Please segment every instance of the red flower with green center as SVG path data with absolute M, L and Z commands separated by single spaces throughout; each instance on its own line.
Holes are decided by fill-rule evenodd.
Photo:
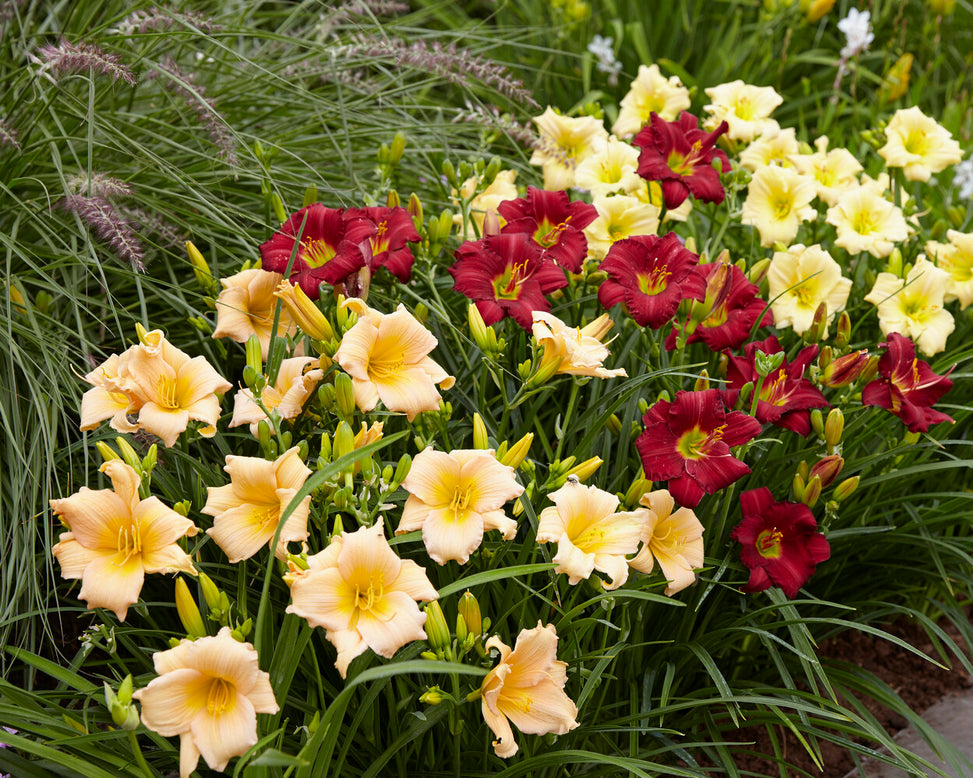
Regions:
M 670 232 L 665 236 L 643 235 L 631 237 L 615 242 L 598 268 L 609 276 L 601 285 L 598 292 L 599 303 L 607 309 L 620 302 L 625 304 L 626 308 L 639 325 L 657 329 L 669 322 L 683 299 L 690 298 L 704 300 L 705 282 L 701 276 L 692 272 L 698 261 L 698 256 L 684 248 L 675 233 Z
M 421 241 L 421 237 L 415 227 L 412 217 L 405 207 L 370 207 L 359 209 L 352 209 L 347 212 L 346 218 L 362 218 L 375 225 L 375 233 L 369 240 L 372 256 L 372 264 L 373 268 L 384 267 L 400 281 L 406 283 L 410 278 L 414 257 L 407 244 Z
M 732 532 L 731 538 L 742 543 L 741 560 L 750 572 L 750 578 L 742 590 L 747 593 L 759 592 L 774 586 L 780 587 L 789 598 L 794 598 L 815 571 L 817 565 L 830 557 L 830 546 L 823 534 L 818 531 L 816 522 L 809 508 L 801 503 L 775 502 L 770 489 L 763 487 L 742 493 L 740 499 L 744 519 Z
M 455 251 L 456 263 L 448 270 L 454 279 L 453 289 L 474 300 L 485 323 L 489 326 L 509 315 L 527 331 L 531 331 L 533 324 L 532 311 L 551 311 L 545 295 L 567 285 L 568 280 L 563 270 L 551 260 L 542 258 L 536 246 L 524 232 L 488 236 L 478 241 L 467 241 Z
M 501 233 L 528 233 L 539 247 L 542 258 L 551 260 L 573 273 L 581 272 L 587 253 L 587 240 L 582 230 L 597 218 L 596 207 L 580 201 L 571 201 L 566 191 L 549 191 L 528 187 L 526 197 L 502 202 L 497 207 L 498 214 L 506 221 Z
M 878 362 L 878 372 L 880 376 L 865 386 L 862 392 L 862 403 L 887 409 L 902 420 L 911 432 L 926 432 L 931 425 L 954 420 L 949 416 L 931 408 L 951 386 L 952 382 L 948 377 L 955 365 L 943 375 L 935 374 L 928 363 L 915 357 L 915 346 L 911 339 L 896 333 L 889 333 L 886 343 L 878 344 L 887 349 Z
M 370 239 L 376 232 L 375 225 L 368 220 L 345 213 L 343 209 L 332 209 L 316 203 L 301 209 L 288 218 L 274 236 L 260 246 L 263 270 L 284 273 L 298 244 L 289 279 L 292 284 L 299 285 L 312 300 L 319 297 L 319 285 L 323 282 L 333 285 L 342 283 L 347 277 L 367 264 L 359 244 Z
M 647 181 L 660 181 L 666 208 L 673 209 L 682 204 L 688 196 L 707 202 L 721 203 L 726 195 L 713 162 L 718 158 L 723 173 L 729 172 L 731 168 L 726 152 L 715 148 L 716 140 L 729 129 L 725 120 L 711 134 L 698 129 L 697 117 L 683 111 L 676 122 L 668 122 L 653 112 L 647 125 L 634 137 L 632 144 L 641 148 L 637 173 Z
M 688 508 L 696 507 L 704 494 L 713 494 L 751 472 L 749 467 L 733 456 L 730 449 L 750 441 L 761 431 L 762 425 L 755 419 L 739 411 L 726 412 L 716 389 L 694 392 L 679 391 L 672 403 L 660 399 L 643 417 L 644 431 L 636 441 L 646 478 L 652 481 L 669 480 L 668 489 L 677 502 Z
M 789 363 L 785 358 L 781 366 L 763 379 L 756 409 L 756 418 L 762 423 L 771 423 L 779 427 L 791 430 L 806 437 L 811 432 L 810 409 L 828 407 L 829 403 L 824 396 L 804 375 L 808 366 L 818 353 L 818 346 L 811 346 L 801 350 L 794 361 Z M 727 407 L 732 407 L 736 404 L 740 391 L 745 384 L 752 382 L 755 390 L 760 378 L 755 366 L 756 353 L 775 354 L 783 350 L 775 336 L 763 340 L 746 344 L 743 357 L 728 355 L 726 379 L 728 387 L 720 392 Z
M 691 332 L 686 340 L 687 344 L 702 341 L 714 351 L 739 348 L 748 338 L 755 322 L 760 318 L 760 326 L 773 325 L 773 316 L 766 302 L 758 297 L 759 288 L 748 280 L 741 270 L 734 265 L 722 262 L 715 262 L 698 266 L 692 271 L 700 275 L 706 288 L 704 300 L 694 305 L 692 313 L 684 325 Z M 676 348 L 677 334 L 673 329 L 666 338 L 665 348 L 670 351 Z

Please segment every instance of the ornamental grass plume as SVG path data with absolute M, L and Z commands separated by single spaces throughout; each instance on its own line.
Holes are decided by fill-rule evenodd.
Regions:
M 88 608 L 102 607 L 114 612 L 120 621 L 125 621 L 128 608 L 138 601 L 146 574 L 183 572 L 196 576 L 196 570 L 189 555 L 176 543 L 181 537 L 196 535 L 197 529 L 193 522 L 166 506 L 156 496 L 140 499 L 139 490 L 141 479 L 133 468 L 118 459 L 106 461 L 100 469 L 111 479 L 112 489 L 91 490 L 85 486 L 70 497 L 50 501 L 51 510 L 67 528 L 51 551 L 60 564 L 62 576 L 67 579 L 81 579 L 82 583 L 78 598 L 85 601 Z
M 612 132 L 621 139 L 633 136 L 650 120 L 653 113 L 657 114 L 666 121 L 674 121 L 682 111 L 688 110 L 691 106 L 689 91 L 682 83 L 678 76 L 663 77 L 657 64 L 648 65 L 640 65 L 636 79 L 632 83 L 629 91 L 620 101 L 618 117 L 612 127 Z
M 708 115 L 703 124 L 704 129 L 715 131 L 724 121 L 727 125 L 726 136 L 731 140 L 749 143 L 764 133 L 779 127 L 778 123 L 769 116 L 784 100 L 772 87 L 761 87 L 747 84 L 740 79 L 705 89 L 705 93 L 712 102 L 704 106 L 704 110 Z
M 602 378 L 625 377 L 628 373 L 622 368 L 611 370 L 603 367 L 603 363 L 610 353 L 602 340 L 613 324 L 608 314 L 604 314 L 583 327 L 570 327 L 552 314 L 541 311 L 534 311 L 532 333 L 535 340 L 545 349 L 537 372 L 544 374 L 547 367 L 556 361 L 557 367 L 555 374 L 563 374 Z
M 675 509 L 675 500 L 665 488 L 644 494 L 640 499 L 641 511 L 644 521 L 641 532 L 642 546 L 637 555 L 627 562 L 631 567 L 645 574 L 652 573 L 657 562 L 668 584 L 664 592 L 666 596 L 671 596 L 693 584 L 696 578 L 695 571 L 704 565 L 703 525 L 691 509 L 683 507 Z
M 779 328 L 790 326 L 796 334 L 803 335 L 811 326 L 818 308 L 823 302 L 827 307 L 827 315 L 823 337 L 827 337 L 829 327 L 836 315 L 845 308 L 853 281 L 842 276 L 841 268 L 826 250 L 817 244 L 810 246 L 795 244 L 785 251 L 776 251 L 767 270 L 767 279 L 769 287 L 768 296 L 775 324 Z
M 274 714 L 279 710 L 267 671 L 259 670 L 257 653 L 251 644 L 238 642 L 226 626 L 214 637 L 203 637 L 194 641 L 184 640 L 169 650 L 157 652 L 152 656 L 157 676 L 145 687 L 134 692 L 133 697 L 141 702 L 141 719 L 147 728 L 165 737 L 180 736 L 179 778 L 188 778 L 195 771 L 201 755 L 212 770 L 223 771 L 232 757 L 241 756 L 258 742 L 256 713 Z
M 121 80 L 133 87 L 136 83 L 135 76 L 129 67 L 123 64 L 117 56 L 106 52 L 97 45 L 84 42 L 73 44 L 63 38 L 56 44 L 45 44 L 36 51 L 46 67 L 58 75 L 73 74 L 85 74 L 92 72 L 109 77 L 115 82 Z
M 500 661 L 485 677 L 480 689 L 482 716 L 497 738 L 493 742 L 495 753 L 502 758 L 508 758 L 516 754 L 519 749 L 511 727 L 512 722 L 522 733 L 535 735 L 550 734 L 562 735 L 577 727 L 577 707 L 563 690 L 567 680 L 567 663 L 556 659 L 558 638 L 553 624 L 543 626 L 539 620 L 536 628 L 520 630 L 513 651 L 496 636 L 489 637 L 485 645 L 488 650 L 495 649 L 500 652 Z
M 359 409 L 366 412 L 375 408 L 380 400 L 390 412 L 404 412 L 411 423 L 420 412 L 438 410 L 441 397 L 435 386 L 449 390 L 456 380 L 428 355 L 438 344 L 437 340 L 401 303 L 392 314 L 383 314 L 365 305 L 361 300 L 350 298 L 341 305 L 357 313 L 360 318 L 343 337 L 333 360 L 352 377 L 355 401 Z
M 761 245 L 766 248 L 778 243 L 788 244 L 796 237 L 802 222 L 815 219 L 818 213 L 810 204 L 816 195 L 816 188 L 812 180 L 793 170 L 772 165 L 760 168 L 755 172 L 749 184 L 747 197 L 743 205 L 741 216 L 741 223 L 756 227 L 759 233 Z
M 606 140 L 608 135 L 601 121 L 591 116 L 573 118 L 564 116 L 548 107 L 543 114 L 533 119 L 540 134 L 529 164 L 542 166 L 545 190 L 564 190 L 575 186 L 575 172 L 578 164 L 595 151 L 595 140 Z
M 60 206 L 65 210 L 75 214 L 97 238 L 107 243 L 119 258 L 127 262 L 135 272 L 144 273 L 146 269 L 145 262 L 145 248 L 129 222 L 106 198 L 98 196 L 68 195 L 60 201 Z
M 933 119 L 927 116 L 916 106 L 896 111 L 885 130 L 886 144 L 877 150 L 889 167 L 902 167 L 906 180 L 927 182 L 931 176 L 961 161 L 963 154 L 958 143 L 946 129 Z
M 247 423 L 250 427 L 251 434 L 257 436 L 259 422 L 268 418 L 268 413 L 274 411 L 284 420 L 296 418 L 324 375 L 319 360 L 312 357 L 291 357 L 282 360 L 275 383 L 262 389 L 259 406 L 251 389 L 241 389 L 235 394 L 233 413 L 228 427 L 233 428 Z
M 617 512 L 619 501 L 617 496 L 593 486 L 586 486 L 574 480 L 569 480 L 564 486 L 547 496 L 555 505 L 545 508 L 539 516 L 536 539 L 538 543 L 557 542 L 558 550 L 553 560 L 557 565 L 554 572 L 568 575 L 568 583 L 574 585 L 590 577 L 595 570 L 605 574 L 610 580 L 601 582 L 605 590 L 615 590 L 627 581 L 629 572 L 626 556 L 637 553 L 645 517 L 639 512 Z
M 250 336 L 257 335 L 261 348 L 262 357 L 265 361 L 268 357 L 277 300 L 275 292 L 282 279 L 282 275 L 259 269 L 249 269 L 220 280 L 222 289 L 216 302 L 217 323 L 212 338 L 228 338 L 239 343 L 246 343 Z M 276 334 L 278 338 L 296 334 L 297 329 L 288 308 L 281 306 Z
M 517 522 L 504 513 L 503 504 L 520 496 L 525 489 L 516 481 L 514 468 L 500 464 L 491 450 L 454 450 L 447 453 L 427 448 L 414 458 L 409 473 L 401 485 L 409 493 L 395 535 L 421 529 L 423 542 L 430 557 L 441 566 L 451 559 L 465 565 L 473 551 L 479 547 L 486 531 L 499 530 L 504 540 L 511 540 L 516 536 Z
M 284 579 L 290 584 L 292 602 L 285 611 L 305 618 L 312 627 L 326 628 L 326 637 L 337 649 L 336 667 L 342 678 L 346 677 L 350 662 L 369 648 L 385 658 L 391 658 L 399 648 L 413 641 L 427 638 L 423 627 L 427 615 L 418 608 L 417 602 L 436 600 L 438 595 L 422 568 L 414 561 L 400 559 L 389 546 L 382 523 L 335 536 L 325 550 L 307 558 L 308 570 L 293 569 Z
M 230 563 L 236 563 L 254 556 L 261 548 L 272 543 L 284 512 L 311 473 L 300 458 L 299 449 L 294 446 L 272 462 L 260 457 L 226 456 L 224 469 L 230 476 L 230 485 L 207 488 L 207 500 L 200 512 L 214 517 L 214 525 L 207 532 L 227 556 Z M 307 524 L 311 500 L 310 494 L 298 503 L 280 530 L 274 553 L 278 559 L 285 559 L 288 542 L 304 542 L 308 536 Z

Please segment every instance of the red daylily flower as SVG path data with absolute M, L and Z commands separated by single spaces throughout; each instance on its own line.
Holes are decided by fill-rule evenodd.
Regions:
M 878 362 L 878 372 L 880 376 L 865 386 L 862 392 L 862 404 L 884 407 L 900 418 L 912 432 L 926 432 L 931 425 L 947 421 L 953 422 L 952 417 L 931 408 L 953 384 L 948 377 L 955 365 L 944 375 L 935 374 L 928 363 L 915 357 L 915 346 L 911 339 L 896 333 L 889 333 L 886 342 L 878 345 L 887 349 Z
M 706 282 L 701 275 L 692 273 L 698 262 L 699 256 L 684 248 L 675 233 L 670 232 L 663 237 L 648 235 L 634 236 L 615 242 L 598 268 L 609 276 L 601 285 L 598 292 L 599 303 L 607 309 L 620 302 L 624 303 L 629 313 L 639 325 L 657 329 L 669 322 L 683 299 L 690 298 L 704 300 Z
M 421 237 L 415 227 L 412 217 L 405 207 L 368 207 L 360 209 L 352 209 L 347 212 L 346 218 L 362 218 L 374 224 L 376 233 L 369 238 L 373 267 L 384 267 L 400 281 L 406 283 L 410 278 L 414 257 L 407 243 L 421 242 Z
M 761 432 L 762 425 L 755 419 L 739 411 L 725 412 L 718 389 L 693 392 L 679 391 L 672 403 L 660 399 L 643 417 L 644 431 L 636 441 L 646 478 L 652 481 L 668 480 L 668 490 L 681 505 L 695 509 L 704 494 L 711 494 L 724 488 L 751 471 L 749 467 L 732 455 L 730 448 L 747 442 Z
M 716 140 L 729 129 L 725 120 L 711 134 L 698 129 L 697 117 L 683 111 L 676 122 L 667 122 L 653 111 L 649 121 L 631 142 L 642 149 L 639 157 L 638 174 L 647 180 L 660 182 L 666 209 L 678 208 L 689 195 L 704 202 L 723 203 L 725 192 L 713 163 L 714 159 L 719 159 L 723 174 L 732 169 L 725 151 L 715 148 Z
M 685 343 L 702 341 L 714 351 L 739 348 L 749 337 L 752 327 L 761 315 L 760 326 L 773 325 L 773 316 L 765 301 L 758 297 L 759 288 L 748 280 L 741 270 L 731 263 L 716 262 L 697 266 L 693 272 L 701 275 L 706 287 L 704 302 L 695 304 L 685 326 L 689 334 Z M 677 334 L 673 329 L 666 338 L 665 348 L 670 351 L 676 348 Z
M 458 261 L 448 270 L 454 278 L 454 288 L 474 301 L 485 323 L 490 325 L 509 315 L 527 331 L 531 331 L 533 324 L 532 310 L 550 312 L 550 306 L 545 295 L 568 284 L 568 280 L 563 270 L 551 260 L 541 258 L 539 250 L 525 233 L 509 233 L 489 236 L 477 241 L 469 241 L 461 245 L 454 254 Z
M 822 393 L 804 376 L 807 367 L 818 354 L 817 345 L 802 349 L 793 362 L 788 363 L 786 358 L 779 368 L 764 378 L 756 408 L 756 418 L 762 423 L 771 423 L 779 427 L 791 430 L 806 437 L 811 432 L 810 409 L 828 407 L 829 403 Z M 736 404 L 740 391 L 745 384 L 752 382 L 755 389 L 760 377 L 755 366 L 756 353 L 774 354 L 783 351 L 776 337 L 772 336 L 765 340 L 746 344 L 743 357 L 728 355 L 727 374 L 727 388 L 720 391 L 728 408 Z
M 309 298 L 318 299 L 321 282 L 336 285 L 365 266 L 367 261 L 359 245 L 376 234 L 376 226 L 368 220 L 345 213 L 343 209 L 332 209 L 316 203 L 299 210 L 288 218 L 271 238 L 260 246 L 263 270 L 285 273 L 299 235 L 300 241 L 289 278 L 292 284 L 299 285 Z
M 528 233 L 540 249 L 542 258 L 552 260 L 557 264 L 573 273 L 581 272 L 587 253 L 587 240 L 583 231 L 598 215 L 595 206 L 579 201 L 571 201 L 566 191 L 549 191 L 528 187 L 526 197 L 502 202 L 497 207 L 498 214 L 506 221 L 502 233 Z
M 731 538 L 742 543 L 741 560 L 750 571 L 750 578 L 742 590 L 747 593 L 759 592 L 774 586 L 780 587 L 789 598 L 794 598 L 815 571 L 817 564 L 830 558 L 830 546 L 823 534 L 818 531 L 816 522 L 809 508 L 802 503 L 776 502 L 769 488 L 763 487 L 742 493 L 740 498 L 744 520 L 731 532 Z

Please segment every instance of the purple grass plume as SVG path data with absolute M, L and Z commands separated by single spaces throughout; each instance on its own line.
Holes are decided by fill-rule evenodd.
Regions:
M 57 45 L 47 44 L 38 49 L 39 56 L 49 70 L 59 75 L 86 73 L 90 70 L 109 77 L 115 82 L 121 80 L 135 86 L 136 78 L 132 71 L 114 55 L 106 53 L 97 45 L 85 43 L 73 44 L 63 38 Z

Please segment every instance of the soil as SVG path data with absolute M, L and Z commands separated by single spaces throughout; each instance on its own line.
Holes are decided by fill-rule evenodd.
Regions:
M 941 669 L 915 654 L 888 641 L 858 630 L 849 630 L 820 644 L 818 653 L 824 663 L 831 661 L 854 664 L 873 674 L 890 686 L 912 710 L 921 713 L 943 698 L 973 686 L 973 680 L 959 662 L 951 661 L 953 670 Z M 811 775 L 827 778 L 841 778 L 855 767 L 853 759 L 843 747 L 824 741 L 819 741 L 825 770 L 820 771 L 794 736 L 780 727 L 776 732 L 789 762 Z M 912 622 L 901 620 L 881 629 L 900 638 L 929 656 L 938 659 L 938 653 L 922 627 Z M 891 735 L 908 726 L 906 720 L 900 715 L 871 699 L 861 698 L 867 708 Z M 736 761 L 737 768 L 755 775 L 780 776 L 779 768 L 775 763 L 749 755 L 741 755 Z M 740 740 L 755 741 L 754 752 L 773 753 L 773 748 L 764 727 L 740 729 Z M 940 627 L 959 645 L 964 644 L 953 624 L 944 623 Z

